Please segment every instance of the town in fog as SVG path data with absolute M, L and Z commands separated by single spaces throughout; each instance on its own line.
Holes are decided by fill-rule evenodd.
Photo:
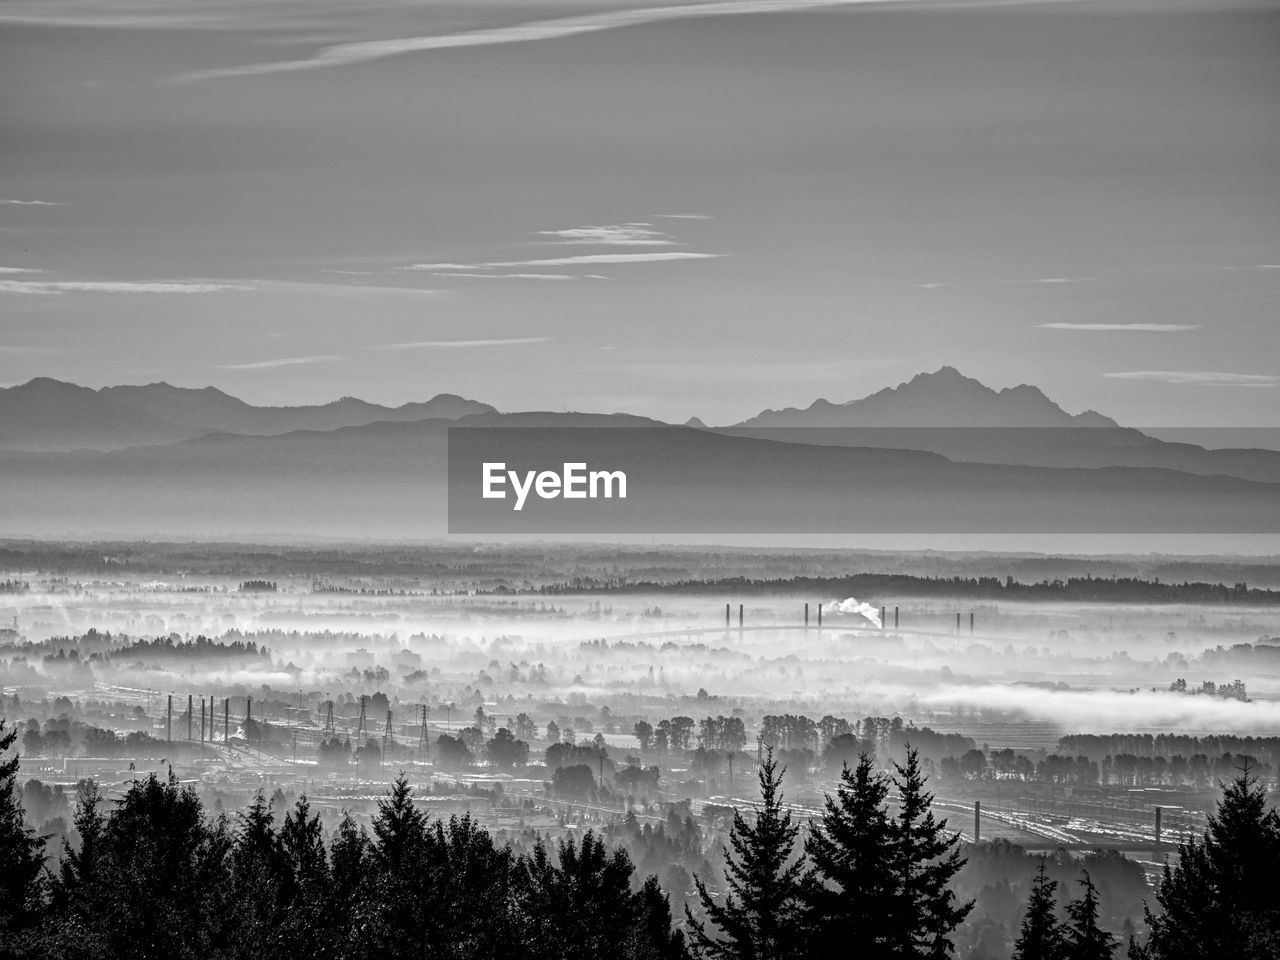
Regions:
M 1176 845 L 1203 830 L 1225 780 L 1242 766 L 1274 786 L 1280 761 L 1280 587 L 1273 565 L 1234 558 L 1088 558 L 566 545 L 281 548 L 229 545 L 11 543 L 2 549 L 0 687 L 22 746 L 20 774 L 27 815 L 56 851 L 68 842 L 77 784 L 93 778 L 109 796 L 153 772 L 192 787 L 210 812 L 241 810 L 262 794 L 280 817 L 302 796 L 330 830 L 346 813 L 367 824 L 395 776 L 404 775 L 430 817 L 468 813 L 516 851 L 594 830 L 623 847 L 641 871 L 655 875 L 678 908 L 699 909 L 692 878 L 717 876 L 733 811 L 753 808 L 761 753 L 770 748 L 785 772 L 786 802 L 802 824 L 818 816 L 843 767 L 867 753 L 885 767 L 917 749 L 939 814 L 972 851 L 956 885 L 979 905 L 957 932 L 962 945 L 1013 933 L 1018 913 L 1007 892 L 1008 857 L 1080 860 L 1107 879 L 1109 923 L 1132 935 L 1144 923 L 1140 907 Z M 984 569 L 1043 570 L 1042 579 L 960 575 L 974 561 Z

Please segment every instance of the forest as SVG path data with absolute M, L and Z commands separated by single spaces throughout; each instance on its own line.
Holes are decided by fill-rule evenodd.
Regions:
M 656 876 L 640 877 L 627 851 L 591 829 L 516 855 L 467 815 L 432 820 L 402 774 L 381 801 L 367 829 L 347 814 L 330 834 L 302 796 L 280 821 L 263 795 L 233 817 L 208 815 L 194 790 L 171 775 L 134 779 L 119 799 L 106 799 L 91 780 L 80 784 L 73 820 L 75 838 L 55 865 L 47 860 L 43 839 L 25 824 L 14 731 L 0 722 L 0 956 L 41 958 L 310 957 L 320 958 L 407 957 L 671 960 L 808 960 L 853 954 L 873 958 L 944 958 L 954 953 L 953 932 L 974 906 L 957 894 L 954 882 L 968 855 L 990 856 L 982 847 L 967 847 L 935 816 L 918 755 L 913 751 L 888 774 L 877 771 L 867 755 L 845 769 L 819 817 L 802 826 L 783 801 L 783 771 L 769 750 L 758 773 L 761 800 L 747 815 L 735 810 L 721 877 L 692 877 L 699 908 L 676 918 Z M 1017 960 L 1106 960 L 1124 949 L 1132 960 L 1177 960 L 1213 956 L 1260 960 L 1280 955 L 1280 908 L 1270 890 L 1280 855 L 1280 819 L 1247 769 L 1228 785 L 1203 837 L 1181 847 L 1147 912 L 1149 936 L 1122 944 L 1101 922 L 1105 908 L 1086 864 L 1074 881 L 1079 895 L 1061 904 L 1044 859 L 1027 898 L 1014 955 Z

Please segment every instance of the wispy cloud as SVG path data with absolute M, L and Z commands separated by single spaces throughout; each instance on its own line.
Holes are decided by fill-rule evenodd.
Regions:
M 667 234 L 654 228 L 648 223 L 633 222 L 624 224 L 597 226 L 585 226 L 566 229 L 539 231 L 540 235 L 553 237 L 565 243 L 574 244 L 631 246 L 659 246 L 672 245 L 676 242 Z
M 44 271 L 35 268 L 13 267 L 0 267 L 0 274 L 23 274 L 40 273 Z
M 146 282 L 124 281 L 0 281 L 0 293 L 7 293 L 27 295 L 55 295 L 67 293 L 152 294 L 202 294 L 252 289 L 248 286 L 240 284 L 200 282 Z
M 1200 324 L 1152 323 L 1094 323 L 1054 322 L 1037 325 L 1044 329 L 1103 332 L 1180 332 L 1200 329 Z
M 52 355 L 62 352 L 50 348 L 16 345 L 0 345 L 0 355 Z
M 0 205 L 33 206 L 62 206 L 66 204 L 60 202 L 40 200 L 4 199 L 0 199 Z
M 432 276 L 444 278 L 455 278 L 505 280 L 566 281 L 575 279 L 574 275 L 566 274 L 534 273 L 486 273 L 464 272 L 460 269 L 453 272 L 434 272 Z
M 717 258 L 721 254 L 686 251 L 666 251 L 660 252 L 592 254 L 563 257 L 507 261 L 494 261 L 471 264 L 449 263 L 425 263 L 406 266 L 402 270 L 435 272 L 442 271 L 481 270 L 500 268 L 589 265 L 597 264 L 642 263 Z
M 1217 386 L 1269 387 L 1280 386 L 1280 376 L 1274 375 L 1248 374 L 1213 371 L 1163 371 L 1143 370 L 1106 373 L 1105 377 L 1117 379 L 1160 382 L 1172 384 L 1187 384 Z
M 326 47 L 303 59 L 269 62 L 185 73 L 178 77 L 184 81 L 259 75 L 355 64 L 407 53 L 548 40 L 662 21 L 732 15 L 775 13 L 876 2 L 883 0 L 714 0 L 709 2 L 614 11 L 537 21 L 517 25 L 480 29 L 449 34 L 344 43 Z
M 541 336 L 536 337 L 421 341 L 393 343 L 373 346 L 367 348 L 373 350 L 387 350 L 391 351 L 425 349 L 461 349 L 528 345 L 550 342 L 552 337 Z
M 715 218 L 710 215 L 695 213 L 666 213 L 666 214 L 657 214 L 658 218 L 684 220 L 711 220 Z
M 218 365 L 220 369 L 246 371 L 272 369 L 291 366 L 299 366 L 338 361 L 343 359 L 339 356 L 326 354 L 281 358 L 235 364 L 222 364 Z

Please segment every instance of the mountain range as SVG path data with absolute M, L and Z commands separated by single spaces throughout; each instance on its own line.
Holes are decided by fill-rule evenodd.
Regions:
M 348 396 L 324 405 L 270 407 L 252 405 L 212 387 L 197 389 L 175 387 L 163 382 L 137 386 L 111 386 L 96 390 L 48 378 L 40 378 L 0 391 L 0 449 L 45 451 L 87 449 L 108 451 L 133 446 L 170 443 L 213 433 L 249 435 L 277 435 L 299 430 L 327 431 L 388 421 L 405 422 L 429 419 L 456 419 L 467 415 L 495 412 L 492 406 L 449 394 L 439 394 L 425 401 L 390 408 Z
M 861 531 L 1280 532 L 1280 451 L 1221 450 L 1159 440 L 1095 413 L 1068 414 L 1032 386 L 995 391 L 946 367 L 851 403 L 816 402 L 804 410 L 769 411 L 729 427 L 709 428 L 696 419 L 680 427 L 630 415 L 537 412 L 499 413 L 491 405 L 446 394 L 393 408 L 350 398 L 319 406 L 257 407 L 212 388 L 189 389 L 163 384 L 92 389 L 42 378 L 0 392 L 0 530 L 10 535 L 86 535 L 430 537 L 448 532 L 453 508 L 468 498 L 449 495 L 451 426 L 483 427 L 504 439 L 505 460 L 532 463 L 576 449 L 594 465 L 628 469 L 635 492 L 626 503 L 580 509 L 563 501 L 513 516 L 463 517 L 455 532 L 857 532 Z

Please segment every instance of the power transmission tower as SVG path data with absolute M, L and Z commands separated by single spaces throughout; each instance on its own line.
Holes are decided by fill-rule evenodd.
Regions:
M 421 709 L 422 714 L 420 731 L 418 743 L 418 751 L 421 759 L 425 761 L 429 746 L 429 738 L 427 722 L 428 720 L 428 708 L 424 702 Z
M 357 746 L 361 745 L 367 734 L 366 723 L 366 696 L 362 695 L 360 699 L 360 705 L 356 736 L 356 740 Z
M 392 710 L 388 709 L 386 715 L 386 724 L 384 729 L 383 742 L 383 753 L 384 761 L 387 756 L 389 748 L 393 738 L 392 723 Z
M 330 736 L 334 735 L 333 699 L 330 699 L 326 705 L 326 717 L 324 730 L 325 734 Z

